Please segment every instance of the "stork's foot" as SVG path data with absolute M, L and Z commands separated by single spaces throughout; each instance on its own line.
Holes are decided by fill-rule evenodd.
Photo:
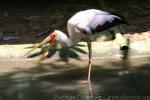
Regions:
M 90 80 L 79 80 L 78 83 L 81 84 L 86 84 L 90 82 Z

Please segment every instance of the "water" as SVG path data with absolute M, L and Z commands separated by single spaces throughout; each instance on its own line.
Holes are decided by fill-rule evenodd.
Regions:
M 87 60 L 78 61 L 76 60 L 71 60 L 67 63 L 57 60 L 59 59 L 47 60 L 40 63 L 35 60 L 8 60 L 0 60 L 1 65 L 0 76 L 0 100 L 122 100 L 119 98 L 125 98 L 122 96 L 128 96 L 128 98 L 134 98 L 131 100 L 137 100 L 137 98 L 148 98 L 145 100 L 150 100 L 149 93 L 150 95 L 150 87 L 149 83 L 150 75 L 150 57 L 139 57 L 135 58 L 130 58 L 125 66 L 123 65 L 124 61 L 119 58 L 104 58 L 94 59 L 92 68 L 91 79 L 91 84 L 86 83 L 82 84 L 81 80 L 87 79 L 87 74 L 88 70 L 87 65 Z

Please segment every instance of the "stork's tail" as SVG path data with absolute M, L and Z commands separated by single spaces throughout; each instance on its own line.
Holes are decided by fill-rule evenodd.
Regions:
M 110 12 L 110 14 L 117 16 L 121 18 L 121 20 L 120 20 L 122 24 L 129 24 L 129 23 L 124 16 L 121 15 L 113 12 Z

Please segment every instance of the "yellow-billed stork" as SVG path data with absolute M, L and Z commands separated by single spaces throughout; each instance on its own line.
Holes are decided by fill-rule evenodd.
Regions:
M 112 27 L 122 24 L 126 24 L 127 23 L 124 17 L 121 16 L 116 14 L 110 13 L 103 11 L 95 9 L 88 9 L 90 10 L 86 10 L 78 12 L 68 20 L 67 24 L 68 34 L 69 32 L 69 37 L 64 33 L 58 30 L 56 30 L 53 32 L 47 37 L 37 46 L 35 47 L 38 47 L 45 43 L 49 43 L 52 46 L 56 46 L 58 43 L 62 45 L 62 46 L 69 47 L 74 45 L 83 40 L 87 42 L 88 49 L 89 53 L 88 52 L 89 61 L 88 59 L 89 64 L 88 77 L 88 81 L 90 81 L 91 66 L 92 60 L 92 54 L 91 41 L 96 37 L 101 34 L 101 32 L 109 29 Z

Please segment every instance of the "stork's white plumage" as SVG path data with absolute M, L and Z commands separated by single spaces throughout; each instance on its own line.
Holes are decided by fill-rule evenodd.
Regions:
M 62 45 L 62 46 L 69 47 L 76 44 L 77 43 L 84 40 L 85 41 L 87 42 L 89 54 L 89 68 L 88 77 L 88 81 L 90 81 L 91 64 L 92 58 L 91 42 L 95 37 L 96 36 L 101 34 L 101 32 L 111 28 L 112 27 L 116 26 L 120 24 L 124 24 L 126 23 L 125 19 L 121 16 L 114 14 L 106 12 L 100 10 L 92 9 L 88 9 L 90 10 L 81 11 L 77 13 L 72 17 L 68 20 L 67 27 L 69 35 L 69 37 L 64 33 L 58 30 L 56 30 L 47 37 L 44 41 L 44 42 L 42 41 L 40 45 L 44 43 L 48 42 L 53 46 L 54 46 L 58 43 Z

